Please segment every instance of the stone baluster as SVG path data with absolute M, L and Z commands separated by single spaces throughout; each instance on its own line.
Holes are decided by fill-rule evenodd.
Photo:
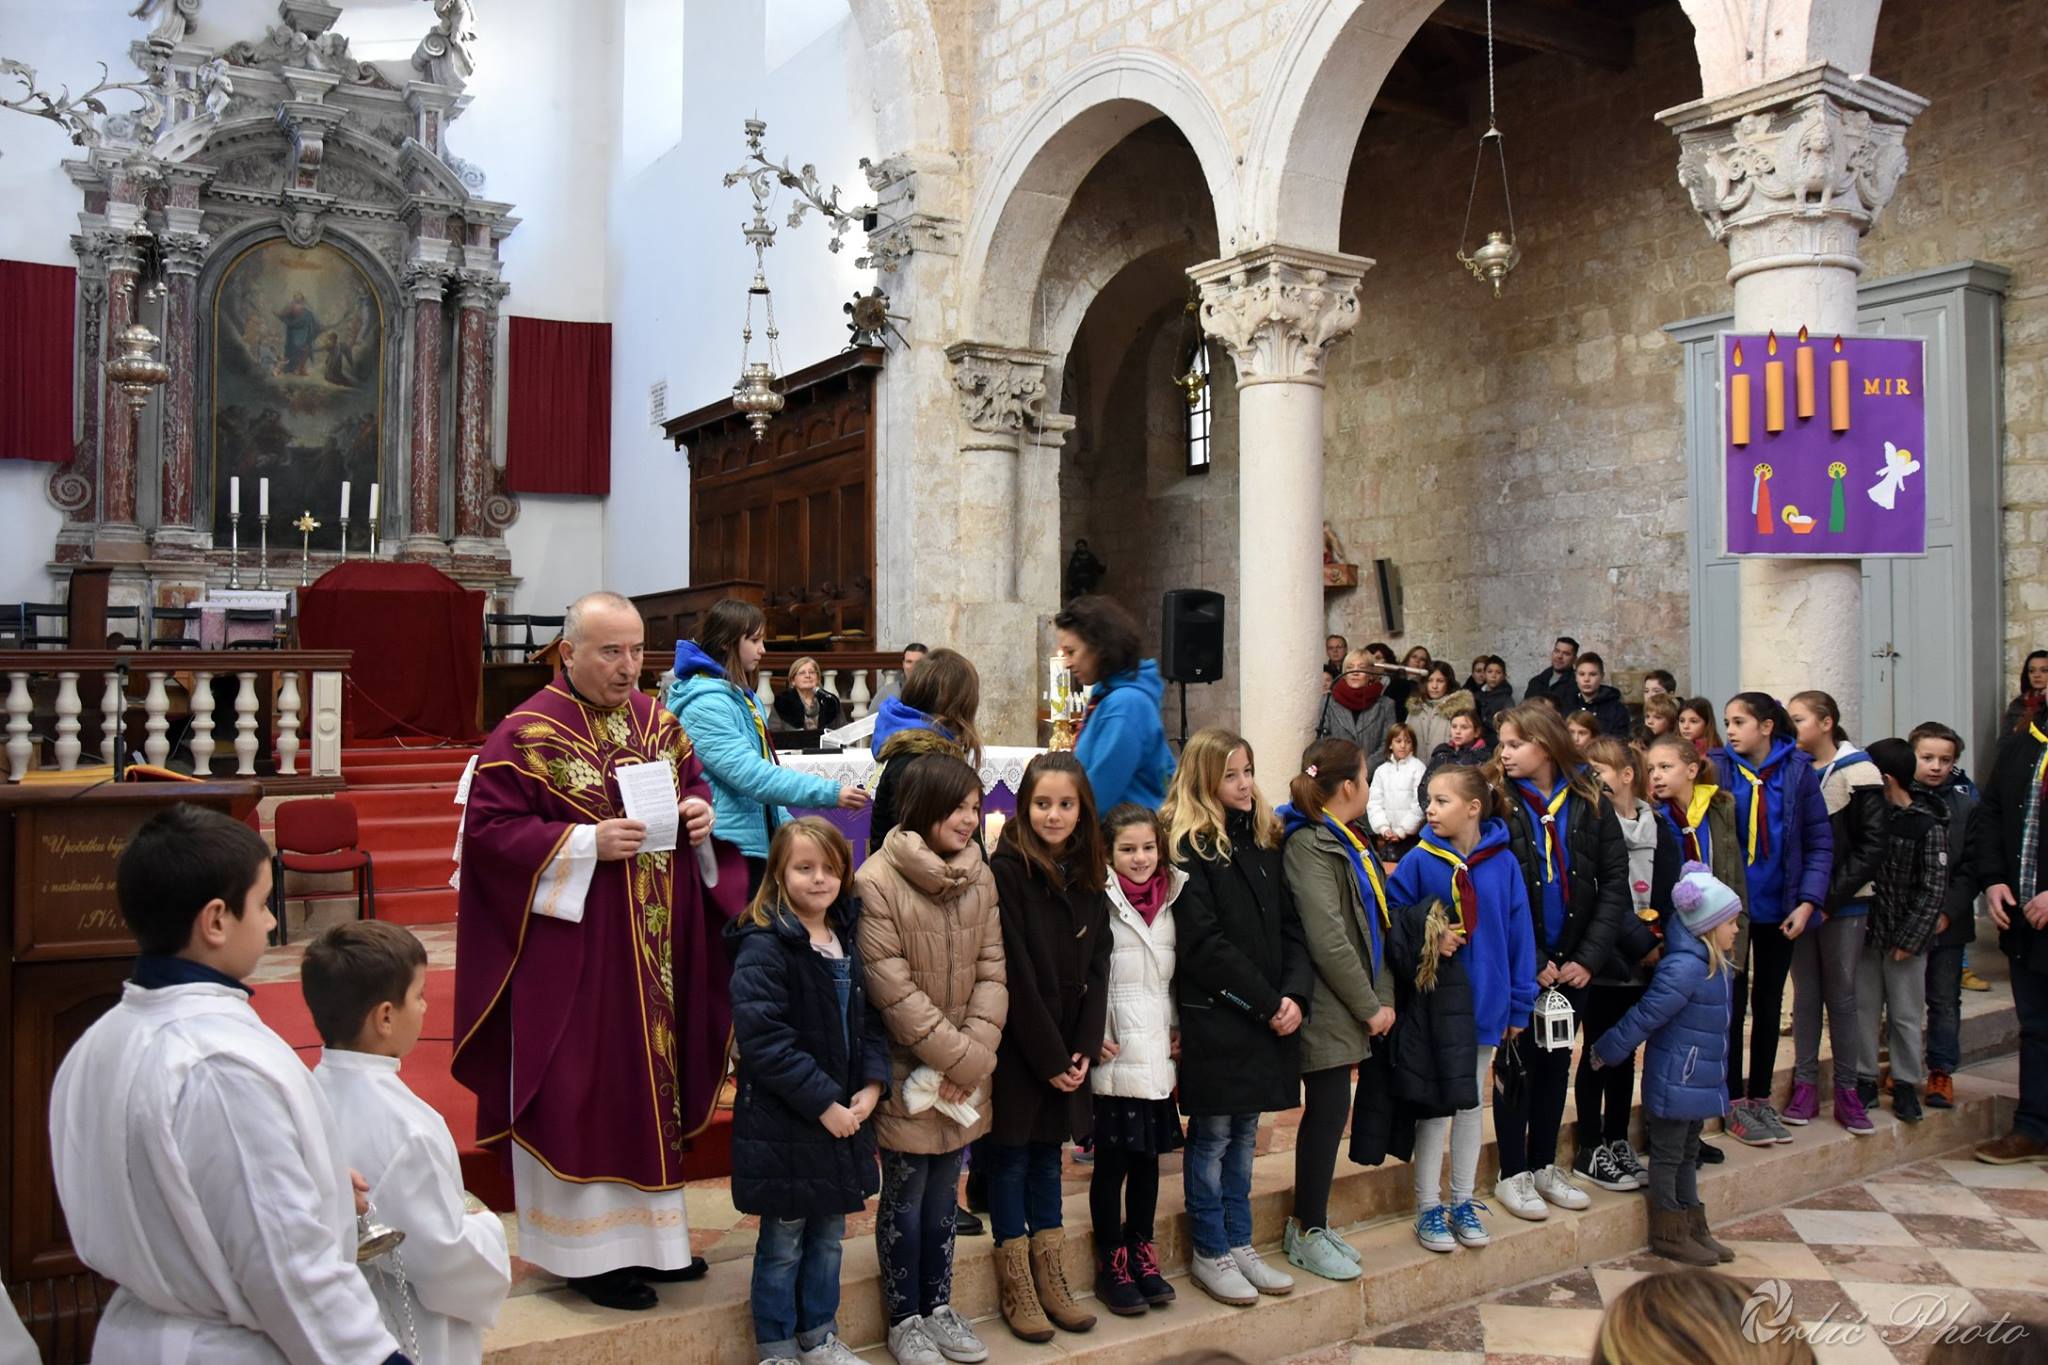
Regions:
M 73 670 L 58 673 L 59 685 L 55 706 L 56 722 L 55 755 L 59 771 L 72 771 L 76 769 L 82 746 L 79 739 L 81 704 L 77 686 L 79 674 Z
M 122 674 L 118 671 L 110 671 L 106 674 L 101 702 L 102 718 L 102 761 L 109 765 L 117 764 L 124 741 L 122 727 L 127 699 L 122 689 Z
M 281 675 L 276 700 L 276 748 L 279 776 L 296 776 L 296 757 L 301 746 L 298 734 L 300 727 L 301 695 L 297 672 L 286 672 Z
M 167 672 L 153 670 L 147 673 L 148 687 L 144 700 L 145 722 L 144 758 L 147 763 L 158 766 L 165 765 L 169 752 L 169 744 L 166 736 L 168 728 L 168 699 L 166 688 Z
M 774 693 L 771 682 L 772 672 L 765 668 L 758 670 L 755 698 L 761 710 L 763 723 L 766 723 L 773 710 Z
M 339 776 L 341 769 L 341 737 L 342 675 L 337 671 L 315 670 L 312 675 L 312 712 L 310 775 L 317 777 Z
M 239 687 L 234 701 L 236 734 L 233 744 L 237 762 L 236 771 L 239 776 L 255 776 L 258 745 L 256 735 L 258 702 L 255 684 L 256 672 L 238 672 Z
M 32 703 L 28 685 L 29 674 L 23 670 L 9 673 L 10 685 L 6 701 L 7 731 L 6 753 L 8 761 L 10 782 L 20 782 L 27 771 L 32 750 L 29 737 Z
M 849 719 L 856 720 L 864 718 L 872 708 L 872 696 L 868 684 L 868 672 L 862 668 L 854 671 L 853 685 L 848 695 L 850 704 Z
M 194 676 L 190 696 L 190 734 L 189 743 L 194 775 L 203 779 L 210 775 L 212 758 L 216 748 L 214 718 L 215 703 L 212 690 L 213 674 L 198 671 Z

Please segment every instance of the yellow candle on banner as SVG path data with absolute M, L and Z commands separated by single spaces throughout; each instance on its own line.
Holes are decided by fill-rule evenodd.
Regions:
M 1843 340 L 1838 334 L 1833 343 L 1834 357 L 1830 365 L 1830 408 L 1831 430 L 1838 432 L 1848 431 L 1850 424 L 1850 383 L 1848 363 L 1843 356 Z
M 1733 346 L 1731 360 L 1736 372 L 1729 376 L 1730 404 L 1729 437 L 1734 446 L 1747 446 L 1751 440 L 1751 375 L 1739 372 L 1743 362 L 1743 353 L 1739 339 Z
M 1767 338 L 1767 359 L 1765 367 L 1765 429 L 1770 433 L 1783 432 L 1785 424 L 1784 362 L 1775 358 L 1778 349 L 1774 331 Z
M 1816 405 L 1815 378 L 1815 365 L 1812 347 L 1808 343 L 1808 330 L 1802 325 L 1798 335 L 1799 344 L 1795 351 L 1795 375 L 1796 415 L 1801 419 L 1810 419 L 1815 415 Z

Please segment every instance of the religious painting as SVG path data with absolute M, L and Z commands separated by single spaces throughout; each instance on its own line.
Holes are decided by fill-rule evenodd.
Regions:
M 1735 556 L 1866 558 L 1925 554 L 1928 507 L 1924 465 L 1947 454 L 1927 449 L 1925 342 L 1915 337 L 1813 337 L 1803 328 L 1795 335 L 1722 333 L 1721 338 L 1726 553 Z
M 385 331 L 382 307 L 369 279 L 350 257 L 328 244 L 303 249 L 275 239 L 241 253 L 224 274 L 215 296 L 213 402 L 213 521 L 217 545 L 228 543 L 231 477 L 239 477 L 244 548 L 251 546 L 261 480 L 268 478 L 272 546 L 297 544 L 290 524 L 308 509 L 323 525 L 313 536 L 316 548 L 337 546 L 342 481 L 352 484 L 351 548 L 368 548 L 368 487 L 377 477 L 381 437 Z

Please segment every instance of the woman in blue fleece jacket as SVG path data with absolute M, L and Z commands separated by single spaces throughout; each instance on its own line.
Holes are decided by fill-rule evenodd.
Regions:
M 758 607 L 737 599 L 722 599 L 707 612 L 696 641 L 683 641 L 676 646 L 675 679 L 666 695 L 666 707 L 677 716 L 712 784 L 717 837 L 734 845 L 747 861 L 750 894 L 759 884 L 775 829 L 791 818 L 787 806 L 860 808 L 868 804 L 868 792 L 857 786 L 842 789 L 833 780 L 780 767 L 767 734 L 766 721 L 751 691 L 764 649 L 765 618 Z
M 1752 1020 L 1746 1083 L 1743 1064 L 1743 963 L 1736 963 L 1729 1046 L 1730 1131 L 1755 1146 L 1751 1131 L 1766 1141 L 1791 1141 L 1771 1100 L 1785 984 L 1792 964 L 1793 944 L 1828 898 L 1833 856 L 1832 829 L 1816 773 L 1796 744 L 1794 728 L 1783 706 L 1766 693 L 1744 691 L 1728 701 L 1724 713 L 1725 744 L 1709 754 L 1723 786 L 1735 800 L 1736 833 L 1744 849 L 1750 922 L 1749 1013 Z
M 1140 644 L 1136 624 L 1122 606 L 1103 596 L 1074 598 L 1053 620 L 1060 648 L 1079 683 L 1093 686 L 1073 753 L 1085 770 L 1100 811 L 1128 802 L 1153 810 L 1162 806 L 1176 764 L 1167 743 L 1159 706 L 1164 688 L 1155 661 L 1139 659 Z

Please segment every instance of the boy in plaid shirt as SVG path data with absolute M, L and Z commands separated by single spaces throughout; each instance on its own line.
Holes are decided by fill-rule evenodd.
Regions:
M 1885 854 L 1875 876 L 1875 893 L 1857 979 L 1858 1031 L 1861 1044 L 1860 1080 L 1876 1083 L 1880 1010 L 1889 1014 L 1893 1114 L 1902 1122 L 1916 1122 L 1923 1116 L 1917 1087 L 1924 1081 L 1922 1044 L 1926 1005 L 1926 961 L 1947 903 L 1950 882 L 1947 814 L 1927 792 L 1913 789 L 1917 763 L 1911 744 L 1889 737 L 1868 745 L 1866 752 L 1883 777 L 1890 809 L 1885 831 Z

